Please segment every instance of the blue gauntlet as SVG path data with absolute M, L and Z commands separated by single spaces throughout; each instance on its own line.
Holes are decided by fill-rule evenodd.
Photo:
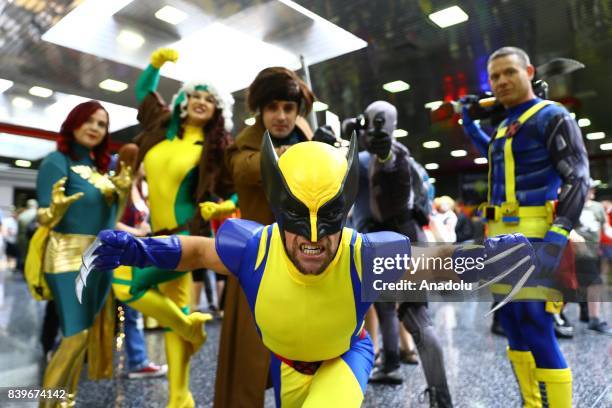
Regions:
M 535 269 L 536 259 L 534 250 L 530 242 L 521 234 L 508 234 L 486 239 L 483 245 L 464 245 L 457 248 L 453 254 L 453 262 L 456 272 L 463 281 L 470 282 L 487 281 L 483 286 L 503 280 L 508 283 L 517 283 L 526 280 L 525 275 L 530 274 Z
M 116 268 L 121 265 L 134 266 L 141 268 L 148 266 L 155 266 L 162 269 L 172 270 L 176 269 L 181 257 L 182 250 L 179 238 L 175 235 L 166 237 L 150 238 L 136 238 L 130 234 L 122 231 L 105 230 L 97 234 L 101 244 L 94 252 L 95 259 L 92 261 L 93 268 L 101 270 L 111 270 Z

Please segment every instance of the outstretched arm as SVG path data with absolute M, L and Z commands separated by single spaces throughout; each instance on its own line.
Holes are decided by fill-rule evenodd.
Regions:
M 211 238 L 195 236 L 179 236 L 182 248 L 180 261 L 177 266 L 177 270 L 183 270 L 187 271 L 199 269 L 210 269 L 221 274 L 228 275 L 229 272 L 218 255 L 215 246 L 215 240 Z
M 180 236 L 174 235 L 165 237 L 145 238 L 137 238 L 123 231 L 105 230 L 99 233 L 91 259 L 84 255 L 84 262 L 88 265 L 88 269 L 111 270 L 123 265 L 143 268 L 149 266 L 154 266 L 164 270 L 183 271 L 206 268 L 222 274 L 228 274 L 229 272 L 221 261 L 215 249 L 215 241 L 211 238 L 192 236 Z

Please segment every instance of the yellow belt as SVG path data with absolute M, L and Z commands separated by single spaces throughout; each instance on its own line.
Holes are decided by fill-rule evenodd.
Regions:
M 488 236 L 495 236 L 504 234 L 521 233 L 530 238 L 543 238 L 552 225 L 554 213 L 554 206 L 552 202 L 548 202 L 543 206 L 518 206 L 513 203 L 504 203 L 500 206 L 490 206 L 485 203 L 481 207 L 482 214 L 487 218 Z

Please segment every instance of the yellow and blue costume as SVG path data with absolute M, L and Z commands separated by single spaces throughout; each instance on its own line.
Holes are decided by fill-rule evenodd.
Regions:
M 489 185 L 488 202 L 483 207 L 488 227 L 489 236 L 519 232 L 538 244 L 545 251 L 539 251 L 541 267 L 548 267 L 553 270 L 558 262 L 569 233 L 578 218 L 586 196 L 588 181 L 588 161 L 579 128 L 564 108 L 550 101 L 535 98 L 507 110 L 507 117 L 499 126 L 492 139 L 476 125 L 470 122 L 466 127 L 466 131 L 483 155 L 487 153 L 489 160 Z M 560 350 L 554 333 L 552 313 L 560 304 L 563 297 L 548 273 L 540 273 L 532 276 L 516 296 L 515 300 L 530 300 L 510 303 L 499 309 L 499 318 L 509 341 L 508 355 L 519 383 L 525 407 L 554 406 L 552 407 L 571 406 L 571 372 Z M 495 284 L 491 290 L 497 296 L 507 295 L 513 286 L 505 284 Z M 552 244 L 557 253 L 546 257 L 547 244 Z M 559 199 L 555 214 L 553 201 Z
M 361 300 L 361 277 L 363 268 L 372 268 L 371 261 L 374 257 L 411 253 L 408 238 L 395 233 L 359 234 L 354 230 L 343 227 L 347 212 L 345 207 L 352 205 L 356 193 L 357 159 L 354 143 L 347 163 L 331 146 L 316 142 L 297 144 L 276 162 L 269 136 L 265 138 L 262 154 L 262 174 L 268 198 L 279 223 L 264 227 L 252 221 L 230 219 L 223 224 L 216 237 L 217 253 L 226 266 L 238 279 L 245 293 L 264 344 L 272 351 L 271 374 L 275 388 L 277 406 L 360 406 L 373 365 L 373 346 L 363 326 L 364 315 L 371 303 Z M 289 258 L 284 247 L 283 230 L 299 233 L 314 242 L 327 235 L 342 231 L 339 247 L 330 264 L 319 275 L 306 275 L 300 272 Z

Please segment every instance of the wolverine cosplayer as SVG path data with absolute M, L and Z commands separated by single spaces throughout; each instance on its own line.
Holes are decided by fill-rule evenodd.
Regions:
M 85 271 L 111 269 L 123 264 L 143 266 L 152 265 L 167 269 L 188 270 L 195 267 L 204 267 L 236 276 L 248 300 L 259 334 L 272 356 L 270 372 L 274 383 L 277 406 L 288 407 L 332 406 L 357 407 L 362 403 L 369 374 L 373 365 L 373 347 L 363 325 L 364 314 L 372 302 L 362 300 L 362 283 L 366 274 L 371 274 L 374 258 L 410 255 L 412 251 L 409 239 L 397 233 L 385 232 L 361 234 L 344 226 L 348 211 L 355 200 L 358 180 L 358 161 L 354 137 L 346 159 L 337 149 L 321 142 L 302 142 L 291 147 L 278 159 L 270 138 L 266 133 L 262 149 L 261 166 L 264 188 L 277 222 L 266 227 L 251 221 L 231 219 L 223 224 L 215 239 L 178 236 L 138 239 L 124 232 L 106 231 L 101 233 L 92 259 L 86 259 Z M 523 236 L 513 235 L 490 239 L 479 255 L 491 257 L 491 264 L 484 271 L 495 276 L 499 261 L 506 267 L 513 264 L 523 272 L 533 270 L 534 251 Z M 436 256 L 453 256 L 454 246 L 433 249 Z M 388 271 L 390 280 L 399 279 L 406 271 L 398 269 Z

